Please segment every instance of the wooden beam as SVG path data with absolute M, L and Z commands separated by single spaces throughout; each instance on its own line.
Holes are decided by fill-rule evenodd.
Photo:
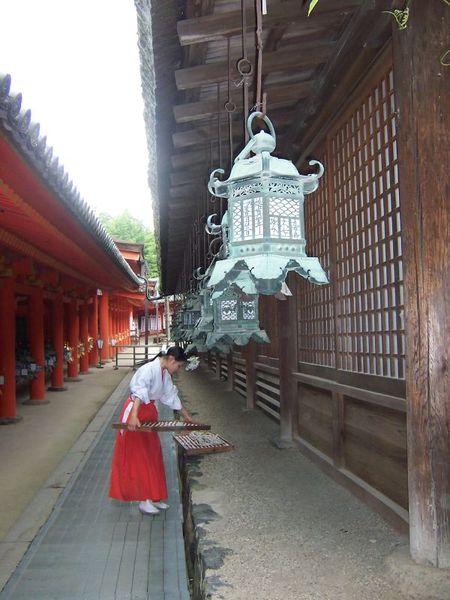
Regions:
M 176 199 L 181 199 L 188 198 L 194 196 L 198 196 L 199 189 L 201 189 L 200 181 L 197 185 L 193 184 L 187 185 L 183 185 L 170 188 L 170 194 L 171 198 Z M 174 203 L 170 202 L 169 207 Z
M 204 164 L 208 164 L 209 160 L 209 152 L 205 149 L 181 153 L 172 155 L 171 159 L 172 167 L 175 169 L 179 169 L 189 167 L 193 165 Z
M 295 104 L 300 100 L 307 97 L 312 90 L 314 85 L 313 81 L 310 80 L 284 86 L 268 86 L 263 89 L 267 94 L 268 108 L 271 110 L 281 108 Z M 190 123 L 194 121 L 205 119 L 213 115 L 217 115 L 217 100 L 212 101 L 206 101 L 183 104 L 174 106 L 174 115 L 177 123 Z M 238 93 L 235 101 L 237 110 L 242 110 L 242 94 Z
M 362 0 L 346 0 L 338 9 L 331 3 L 320 2 L 310 17 L 306 17 L 306 11 L 299 0 L 290 0 L 286 1 L 271 2 L 270 9 L 263 19 L 263 28 L 269 28 L 281 25 L 296 24 L 302 33 L 313 32 L 322 29 L 336 26 L 343 17 L 350 13 L 360 4 Z M 177 23 L 177 30 L 181 46 L 207 42 L 241 34 L 242 20 L 240 9 L 196 18 L 182 20 Z M 255 27 L 255 12 L 253 7 L 247 9 L 247 31 L 253 31 Z
M 170 177 L 171 185 L 175 186 L 192 183 L 197 181 L 201 179 L 206 183 L 209 174 L 209 170 L 205 164 L 199 164 L 198 166 L 194 166 L 190 168 L 185 170 L 181 170 L 171 173 Z
M 302 67 L 309 67 L 318 65 L 326 61 L 333 54 L 335 47 L 335 42 L 308 42 L 304 44 L 300 44 L 270 53 L 266 54 L 263 61 L 263 75 L 275 71 L 287 71 L 300 69 Z M 181 69 L 175 71 L 175 77 L 178 90 L 185 90 L 195 88 L 206 84 L 227 81 L 229 73 L 227 61 L 220 63 L 212 63 L 189 68 Z M 238 78 L 238 71 L 234 70 L 232 76 Z
M 398 107 L 399 167 L 400 200 L 405 293 L 406 343 L 406 378 L 410 551 L 414 561 L 446 569 L 450 568 L 450 384 L 449 374 L 450 357 L 448 333 L 450 329 L 450 204 L 448 198 L 450 179 L 448 164 L 448 135 L 450 123 L 449 71 L 438 62 L 448 47 L 448 32 L 450 28 L 450 9 L 442 2 L 425 2 L 414 5 L 406 30 L 398 32 L 395 28 L 393 35 L 395 94 Z
M 194 129 L 176 132 L 172 136 L 173 144 L 175 148 L 183 148 L 193 146 L 209 145 L 212 140 L 217 145 L 218 135 L 217 126 L 211 130 L 209 127 L 198 127 Z M 283 127 L 291 126 L 293 115 L 293 110 L 285 109 L 284 111 L 270 112 L 270 117 L 279 132 Z M 223 148 L 223 154 L 228 157 L 229 148 L 228 139 L 228 124 L 225 117 L 222 120 L 221 136 Z M 242 118 L 233 120 L 233 137 L 234 141 L 233 146 L 241 140 L 243 126 Z

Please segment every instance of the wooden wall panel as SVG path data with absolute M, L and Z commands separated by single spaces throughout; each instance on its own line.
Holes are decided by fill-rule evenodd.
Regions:
M 233 383 L 235 391 L 245 398 L 247 393 L 246 372 L 246 366 L 245 361 L 242 357 L 240 352 L 233 352 L 232 355 L 234 378 Z
M 343 446 L 345 467 L 353 473 L 381 492 L 404 508 L 408 507 L 407 466 L 406 433 L 406 414 L 379 406 L 374 406 L 346 396 L 344 414 L 344 439 Z
M 298 384 L 298 395 L 296 411 L 297 417 L 297 435 L 328 456 L 332 458 L 333 450 L 332 400 L 331 392 L 303 384 Z
M 257 368 L 255 376 L 255 404 L 272 417 L 278 420 L 280 419 L 280 382 L 279 375 L 272 373 L 268 373 L 261 368 Z

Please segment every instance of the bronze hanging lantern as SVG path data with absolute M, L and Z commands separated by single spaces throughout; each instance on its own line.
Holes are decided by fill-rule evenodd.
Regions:
M 309 165 L 319 165 L 318 174 L 301 175 L 291 161 L 270 156 L 276 146 L 276 135 L 271 121 L 260 113 L 253 113 L 248 117 L 247 126 L 251 139 L 235 160 L 228 180 L 220 181 L 215 175 L 224 171 L 220 169 L 212 171 L 208 187 L 211 194 L 229 199 L 225 228 L 223 258 L 216 261 L 210 280 L 216 296 L 225 292 L 233 283 L 239 287 L 238 279 L 242 271 L 247 271 L 259 294 L 273 295 L 279 292 L 289 271 L 294 271 L 316 284 L 327 284 L 328 279 L 317 258 L 307 256 L 304 229 L 304 196 L 315 191 L 324 172 L 322 164 L 317 161 L 310 161 Z M 262 131 L 254 135 L 250 127 L 254 117 L 262 117 L 269 127 L 269 133 Z M 247 158 L 251 151 L 255 155 Z

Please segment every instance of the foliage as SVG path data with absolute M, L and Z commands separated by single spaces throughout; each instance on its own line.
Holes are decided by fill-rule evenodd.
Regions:
M 124 241 L 144 244 L 144 257 L 149 267 L 149 275 L 154 278 L 159 276 L 158 275 L 155 236 L 153 231 L 143 225 L 138 219 L 134 217 L 126 210 L 118 216 L 112 216 L 106 213 L 100 213 L 99 219 L 105 228 L 112 237 Z
M 318 2 L 318 0 L 310 0 L 308 7 L 307 16 L 309 16 L 315 7 Z

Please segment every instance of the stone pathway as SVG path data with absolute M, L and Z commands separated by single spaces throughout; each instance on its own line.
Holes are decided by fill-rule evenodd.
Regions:
M 141 516 L 136 503 L 113 502 L 108 496 L 110 463 L 115 433 L 111 428 L 109 419 L 85 460 L 64 491 L 49 518 L 36 537 L 0 596 L 1 600 L 189 600 L 182 526 L 182 515 L 177 470 L 176 450 L 170 434 L 161 434 L 168 484 L 170 509 L 155 516 Z M 123 387 L 117 391 L 118 408 L 112 418 L 116 420 L 127 390 Z M 159 409 L 161 419 L 172 419 L 172 413 L 164 407 Z

